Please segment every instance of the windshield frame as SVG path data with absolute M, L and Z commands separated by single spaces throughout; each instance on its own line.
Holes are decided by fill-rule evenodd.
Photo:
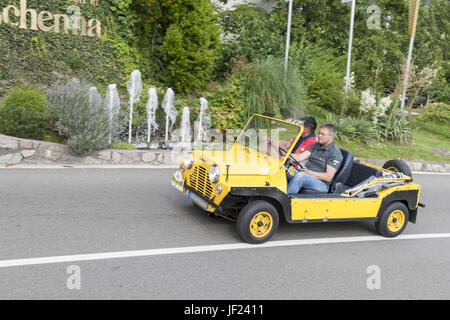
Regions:
M 274 158 L 269 155 L 265 155 L 275 160 L 277 160 L 281 162 L 280 168 L 284 166 L 285 163 L 289 157 L 292 152 L 293 149 L 300 138 L 303 132 L 304 128 L 302 125 L 283 120 L 268 116 L 259 114 L 253 114 L 248 121 L 244 128 L 242 129 L 234 143 L 234 144 L 239 145 L 237 142 L 248 127 L 253 119 L 256 117 L 260 117 L 276 121 L 295 126 L 301 129 L 298 133 L 286 154 L 282 160 Z M 254 151 L 259 152 L 258 150 L 254 150 Z M 254 149 L 249 148 L 252 150 Z

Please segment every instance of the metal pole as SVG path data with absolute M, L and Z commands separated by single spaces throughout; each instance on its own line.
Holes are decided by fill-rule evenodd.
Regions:
M 348 92 L 350 83 L 350 76 L 351 58 L 352 48 L 353 30 L 354 22 L 355 8 L 356 0 L 352 0 L 351 12 L 350 29 L 349 43 L 348 50 L 347 67 L 346 74 L 346 78 L 345 91 Z
M 412 53 L 417 24 L 420 4 L 420 0 L 409 0 L 409 23 L 408 30 L 410 37 L 410 42 L 409 46 L 407 62 L 404 78 L 403 86 L 403 90 L 401 98 L 401 110 L 403 110 L 405 105 L 406 94 L 407 88 L 408 78 L 412 56 Z
M 285 64 L 284 69 L 285 67 L 285 72 L 287 72 L 288 63 L 290 44 L 290 38 L 291 20 L 292 12 L 293 0 L 285 0 L 286 2 L 289 1 L 288 23 L 287 30 L 286 48 L 285 57 Z
M 412 55 L 414 40 L 414 36 L 410 38 L 410 41 L 408 55 L 405 73 L 403 85 L 403 90 L 401 98 L 401 110 L 403 110 L 405 105 L 406 93 L 408 79 L 410 67 L 411 59 L 412 59 Z

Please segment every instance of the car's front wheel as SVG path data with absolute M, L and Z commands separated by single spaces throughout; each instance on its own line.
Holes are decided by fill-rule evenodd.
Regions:
M 278 228 L 279 220 L 278 212 L 274 206 L 268 202 L 261 200 L 256 200 L 246 205 L 240 212 L 237 221 L 237 230 L 242 240 L 248 243 L 256 244 L 263 243 L 270 239 L 277 229 Z
M 405 229 L 409 219 L 409 212 L 407 208 L 403 203 L 399 202 L 394 202 L 387 206 L 383 212 L 379 220 L 375 224 L 378 233 L 383 236 L 388 237 L 395 237 L 401 233 Z

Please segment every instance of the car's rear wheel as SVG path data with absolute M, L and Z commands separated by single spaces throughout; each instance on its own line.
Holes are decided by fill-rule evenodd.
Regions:
M 398 159 L 394 159 L 392 160 L 388 160 L 385 164 L 384 162 L 383 168 L 388 170 L 396 172 L 400 172 L 408 176 L 412 177 L 412 174 L 410 169 L 406 162 L 402 160 Z
M 407 208 L 403 203 L 399 202 L 394 202 L 386 207 L 382 214 L 380 218 L 375 224 L 378 233 L 383 236 L 388 237 L 395 237 L 401 233 L 405 229 L 409 219 L 409 212 Z
M 275 207 L 271 204 L 262 200 L 256 200 L 246 205 L 240 212 L 237 221 L 237 230 L 242 240 L 248 243 L 257 244 L 265 242 L 270 239 L 278 227 L 279 221 L 278 213 Z

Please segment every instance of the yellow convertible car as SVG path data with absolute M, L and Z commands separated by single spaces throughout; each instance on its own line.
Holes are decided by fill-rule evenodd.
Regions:
M 266 115 L 254 114 L 245 127 L 228 150 L 192 150 L 180 163 L 180 170 L 173 174 L 171 182 L 174 187 L 184 193 L 187 198 L 212 216 L 221 217 L 234 221 L 237 227 L 237 231 L 243 241 L 250 243 L 262 243 L 270 239 L 278 227 L 280 217 L 284 217 L 288 223 L 321 223 L 341 221 L 374 221 L 378 233 L 386 237 L 395 237 L 404 230 L 408 222 L 416 223 L 418 206 L 425 206 L 419 202 L 420 186 L 413 182 L 410 169 L 403 160 L 389 160 L 381 168 L 355 159 L 351 152 L 341 149 L 343 160 L 330 185 L 328 193 L 302 189 L 296 194 L 287 194 L 286 172 L 295 173 L 299 165 L 291 155 L 292 150 L 302 133 L 303 127 L 299 124 L 274 118 Z M 293 141 L 289 150 L 284 150 L 279 144 L 276 152 L 267 147 L 267 139 L 274 141 Z

